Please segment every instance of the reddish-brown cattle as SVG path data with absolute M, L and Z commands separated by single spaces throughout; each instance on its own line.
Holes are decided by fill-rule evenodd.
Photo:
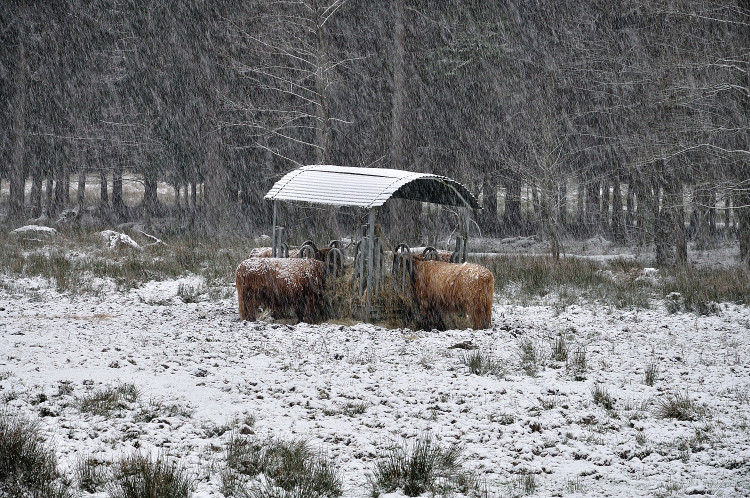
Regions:
M 415 296 L 423 316 L 430 323 L 440 328 L 445 326 L 444 313 L 458 313 L 468 315 L 474 329 L 484 329 L 490 327 L 494 281 L 494 277 L 490 270 L 482 266 L 470 263 L 455 264 L 438 261 L 422 261 L 415 257 L 414 264 L 413 281 Z
M 272 258 L 272 247 L 259 247 L 252 249 L 248 257 L 251 258 Z M 328 254 L 333 248 L 326 248 L 318 249 L 313 246 L 314 252 L 314 259 L 320 261 L 325 262 Z M 300 248 L 290 249 L 290 258 L 298 258 L 303 257 L 301 254 Z M 336 265 L 340 271 L 345 267 L 345 262 L 340 257 L 336 261 Z M 334 265 L 332 256 L 329 260 L 329 270 L 332 270 Z
M 259 247 L 257 248 L 253 248 L 249 254 L 249 258 L 259 257 L 263 258 L 267 258 L 272 257 L 272 247 Z
M 305 258 L 255 258 L 244 260 L 238 267 L 236 273 L 236 285 L 240 317 L 244 320 L 256 321 L 259 306 L 269 310 L 274 317 L 279 317 L 286 309 L 293 307 L 298 320 L 309 322 L 313 321 L 316 303 L 323 293 L 325 266 L 321 261 Z

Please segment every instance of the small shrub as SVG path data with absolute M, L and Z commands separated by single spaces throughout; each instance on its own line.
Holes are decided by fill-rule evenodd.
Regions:
M 603 385 L 597 383 L 591 388 L 591 392 L 594 403 L 601 406 L 607 410 L 612 410 L 614 407 L 614 400 Z
M 510 482 L 510 486 L 513 491 L 520 494 L 525 495 L 529 495 L 534 494 L 538 486 L 535 475 L 533 474 L 524 473 L 518 475 Z
M 644 383 L 648 386 L 653 386 L 658 378 L 658 365 L 652 361 L 646 367 L 644 375 Z
M 583 482 L 580 476 L 578 476 L 574 479 L 567 479 L 566 484 L 566 492 L 570 494 L 585 494 Z
M 201 301 L 201 296 L 207 292 L 206 287 L 201 285 L 197 286 L 193 286 L 186 284 L 179 284 L 177 294 L 180 299 L 185 303 L 196 303 Z
M 110 478 L 110 473 L 107 464 L 91 457 L 83 457 L 78 460 L 74 469 L 74 476 L 80 490 L 90 493 L 95 493 L 104 489 Z
M 586 379 L 587 365 L 586 352 L 584 348 L 578 348 L 573 354 L 568 363 L 568 370 L 576 381 L 581 381 Z
M 250 414 L 246 414 L 240 415 L 238 414 L 230 420 L 222 424 L 216 424 L 212 422 L 208 422 L 202 425 L 203 430 L 206 438 L 211 438 L 218 437 L 236 428 L 240 428 L 244 426 L 253 427 L 256 421 L 254 416 Z
M 647 437 L 645 433 L 643 432 L 637 432 L 635 436 L 635 440 L 637 444 L 641 446 L 645 446 L 647 442 Z
M 54 449 L 46 445 L 37 424 L 26 419 L 0 411 L 0 496 L 20 497 L 68 498 L 73 496 L 73 492 L 69 484 L 58 471 L 57 460 Z
M 120 384 L 103 388 L 94 391 L 80 398 L 79 403 L 79 407 L 80 411 L 90 413 L 94 415 L 111 416 L 113 413 L 128 407 L 127 403 L 133 403 L 138 399 L 140 392 L 134 384 L 129 383 Z
M 700 416 L 702 411 L 690 397 L 687 392 L 667 396 L 659 401 L 657 408 L 657 414 L 662 418 L 673 418 L 682 421 L 695 421 Z
M 447 494 L 457 492 L 465 493 L 478 489 L 476 478 L 462 467 L 462 447 L 455 445 L 445 448 L 441 447 L 430 435 L 418 438 L 411 446 L 400 445 L 390 448 L 387 455 L 376 464 L 373 474 L 369 477 L 373 496 L 378 496 L 383 492 L 390 493 L 400 489 L 408 496 L 418 496 L 426 492 Z
M 554 339 L 552 346 L 552 360 L 560 362 L 566 362 L 568 358 L 568 346 L 566 341 L 564 335 L 560 334 Z
M 491 422 L 500 424 L 501 425 L 509 425 L 515 423 L 516 418 L 513 414 L 507 413 L 502 413 L 498 415 L 492 414 L 489 416 Z
M 533 341 L 529 339 L 521 339 L 518 344 L 519 350 L 520 366 L 528 376 L 536 376 L 539 370 L 541 361 L 541 355 Z
M 470 373 L 477 375 L 483 375 L 487 374 L 502 375 L 503 370 L 500 364 L 489 355 L 483 352 L 477 350 L 472 352 L 462 354 L 460 358 L 461 363 L 465 365 L 469 368 Z
M 262 473 L 266 478 L 267 490 L 277 487 L 294 496 L 317 497 L 336 497 L 342 494 L 340 477 L 333 461 L 323 455 L 314 452 L 305 440 L 278 440 L 271 438 L 264 441 L 252 438 L 244 438 L 233 433 L 226 447 L 226 457 L 227 469 L 222 475 L 222 492 L 229 496 L 256 496 L 263 488 L 263 482 L 257 481 L 248 483 L 247 478 L 253 478 Z
M 74 390 L 73 381 L 62 380 L 64 381 L 59 381 L 58 388 L 57 396 L 64 396 L 72 394 Z
M 185 498 L 191 496 L 193 484 L 192 478 L 175 462 L 168 462 L 165 457 L 159 456 L 155 459 L 139 454 L 135 454 L 124 458 L 114 463 L 112 473 L 113 480 L 109 487 L 109 494 L 111 498 L 142 498 L 147 497 L 170 498 Z
M 363 413 L 370 407 L 370 403 L 363 401 L 359 401 L 357 402 L 350 402 L 330 408 L 324 408 L 323 411 L 324 415 L 329 416 L 333 416 L 343 414 L 349 417 L 353 417 Z
M 157 418 L 170 417 L 179 417 L 188 418 L 192 417 L 193 409 L 179 403 L 168 403 L 161 400 L 151 399 L 147 405 L 141 407 L 133 416 L 134 421 L 148 423 Z

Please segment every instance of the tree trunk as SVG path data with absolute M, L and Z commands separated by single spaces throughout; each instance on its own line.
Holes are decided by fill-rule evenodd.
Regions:
M 13 138 L 11 148 L 11 159 L 9 175 L 9 205 L 8 220 L 14 223 L 21 221 L 24 217 L 25 175 L 25 142 L 26 88 L 26 61 L 23 35 L 19 27 L 18 32 L 18 52 L 16 69 L 13 78 L 12 123 Z
M 710 202 L 707 190 L 703 187 L 698 187 L 694 189 L 693 200 L 693 210 L 691 216 L 691 228 L 693 232 L 696 243 L 696 248 L 700 250 L 708 249 L 709 245 L 710 233 L 708 203 Z
M 79 172 L 77 188 L 77 218 L 80 219 L 83 214 L 85 207 L 85 195 L 86 173 L 86 169 L 82 167 Z
M 63 210 L 67 208 L 66 198 L 66 194 L 65 190 L 67 185 L 66 178 L 67 173 L 65 165 L 59 164 L 53 168 L 53 172 L 55 181 L 54 188 L 54 198 L 51 211 L 52 218 L 56 218 Z
M 481 216 L 483 230 L 489 235 L 493 235 L 497 233 L 498 223 L 498 216 L 497 211 L 498 207 L 497 200 L 497 189 L 492 180 L 490 175 L 486 175 L 482 184 L 482 188 L 483 196 Z
M 32 209 L 31 215 L 33 219 L 41 216 L 42 212 L 42 199 L 43 179 L 41 171 L 40 172 L 37 168 L 32 175 L 32 184 L 30 198 Z
M 602 182 L 601 198 L 600 213 L 601 231 L 604 233 L 608 233 L 610 229 L 609 223 L 610 215 L 610 184 L 608 180 Z
M 229 183 L 229 172 L 220 154 L 220 137 L 217 130 L 212 129 L 207 132 L 205 144 L 204 171 L 206 171 L 203 200 L 205 205 L 204 219 L 207 232 L 213 234 L 228 226 L 230 206 Z
M 520 176 L 515 172 L 509 172 L 505 179 L 505 183 L 506 193 L 503 218 L 503 232 L 506 234 L 517 234 L 521 232 L 523 228 L 523 220 L 521 210 L 521 193 L 522 185 Z
M 665 205 L 660 208 L 660 183 L 653 180 L 650 200 L 651 216 L 653 220 L 653 238 L 655 249 L 656 265 L 665 265 L 672 262 L 672 244 L 670 238 L 672 234 L 671 223 L 669 211 L 666 207 L 667 195 L 663 200 Z
M 745 188 L 738 190 L 734 198 L 734 208 L 737 218 L 737 229 L 740 253 L 740 259 L 745 266 L 750 266 L 750 192 Z
M 159 212 L 159 207 L 157 195 L 158 183 L 157 178 L 152 170 L 148 170 L 144 176 L 144 196 L 142 205 L 143 205 L 145 214 L 149 219 L 158 216 Z
M 108 209 L 109 205 L 108 192 L 108 188 L 106 171 L 103 169 L 101 169 L 99 175 L 100 173 L 100 209 L 104 211 Z
M 632 231 L 635 227 L 635 208 L 636 210 L 635 201 L 634 182 L 631 176 L 629 180 L 627 188 L 628 190 L 626 201 L 626 207 L 627 211 L 625 217 L 625 224 L 627 232 Z
M 123 198 L 123 189 L 122 166 L 118 161 L 113 169 L 112 192 L 112 208 L 116 218 L 119 221 L 124 220 L 126 209 Z
M 393 75 L 391 105 L 391 128 L 390 157 L 391 167 L 398 169 L 403 169 L 404 163 L 404 131 L 403 127 L 404 115 L 405 80 L 404 59 L 405 55 L 404 38 L 403 3 L 401 0 L 392 1 L 394 18 L 393 37 L 392 66 Z
M 328 57 L 324 31 L 323 18 L 316 2 L 312 2 L 316 11 L 316 32 L 317 38 L 316 57 L 315 80 L 317 103 L 317 115 L 315 131 L 316 133 L 316 156 L 318 164 L 330 164 L 331 160 L 331 130 L 328 103 L 328 80 L 327 76 L 328 64 Z
M 46 176 L 45 208 L 45 215 L 50 221 L 53 217 L 54 204 L 53 195 L 54 189 L 52 172 L 48 172 Z
M 727 194 L 725 198 L 724 219 L 724 232 L 725 236 L 729 236 L 731 232 L 732 226 L 732 215 L 731 196 Z
M 639 245 L 646 245 L 653 241 L 654 213 L 658 208 L 658 199 L 656 202 L 656 209 L 654 206 L 655 199 L 651 188 L 643 178 L 635 179 L 633 184 L 636 203 L 635 222 L 637 227 L 638 241 Z
M 586 198 L 585 183 L 583 178 L 579 177 L 578 181 L 577 190 L 577 224 L 578 228 L 577 231 L 579 236 L 585 232 L 585 225 L 586 221 L 585 216 L 585 206 Z
M 532 182 L 531 187 L 531 193 L 533 214 L 535 220 L 539 220 L 541 217 L 541 207 L 539 190 L 536 184 Z
M 665 196 L 665 203 L 671 215 L 673 237 L 675 249 L 675 263 L 682 265 L 687 264 L 687 241 L 685 225 L 684 208 L 684 196 L 683 185 L 676 174 L 672 174 L 667 180 Z
M 601 226 L 600 213 L 600 181 L 593 178 L 588 178 L 586 185 L 586 203 L 585 207 L 586 211 L 586 233 L 590 235 L 599 231 Z
M 559 180 L 558 187 L 557 206 L 558 216 L 557 216 L 559 224 L 564 227 L 567 227 L 568 221 L 568 211 L 567 188 L 567 178 L 563 175 Z
M 625 232 L 621 188 L 620 177 L 616 173 L 613 178 L 612 191 L 612 206 L 611 223 L 612 231 L 615 241 L 622 243 L 625 239 Z

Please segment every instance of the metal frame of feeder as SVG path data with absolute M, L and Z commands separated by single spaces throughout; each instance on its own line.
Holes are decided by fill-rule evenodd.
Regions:
M 450 178 L 438 175 L 380 168 L 360 168 L 325 165 L 303 166 L 286 174 L 266 194 L 265 198 L 273 201 L 272 257 L 288 257 L 288 248 L 284 240 L 284 227 L 277 226 L 278 201 L 299 202 L 337 206 L 366 207 L 368 223 L 364 226 L 359 248 L 360 267 L 355 269 L 354 279 L 359 278 L 359 296 L 363 297 L 366 288 L 365 310 L 369 321 L 371 317 L 372 297 L 378 292 L 382 281 L 383 263 L 378 250 L 380 240 L 375 238 L 374 230 L 376 217 L 376 210 L 391 198 L 400 198 L 422 202 L 456 206 L 464 209 L 464 217 L 459 219 L 461 235 L 456 237 L 456 248 L 451 257 L 451 262 L 465 262 L 467 257 L 468 231 L 472 209 L 482 209 L 477 200 L 464 185 Z

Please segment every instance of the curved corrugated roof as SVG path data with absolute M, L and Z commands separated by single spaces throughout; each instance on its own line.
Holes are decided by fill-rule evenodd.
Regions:
M 474 209 L 480 209 L 478 201 L 462 184 L 450 178 L 438 175 L 380 168 L 366 168 L 325 165 L 312 165 L 296 169 L 287 174 L 274 185 L 264 197 L 269 200 L 298 201 L 338 206 L 354 206 L 368 208 L 381 206 L 391 197 L 441 204 L 470 207 Z

